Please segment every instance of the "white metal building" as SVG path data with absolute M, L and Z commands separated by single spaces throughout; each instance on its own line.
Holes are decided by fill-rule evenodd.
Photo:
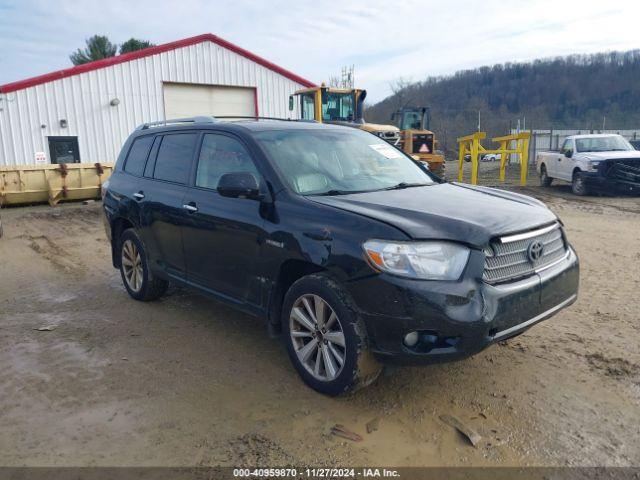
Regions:
M 212 34 L 206 34 L 98 61 L 0 86 L 0 166 L 26 165 L 69 162 L 106 163 L 114 162 L 125 139 L 136 126 L 145 122 L 196 115 L 289 117 L 288 96 L 297 89 L 313 86 L 311 82 Z

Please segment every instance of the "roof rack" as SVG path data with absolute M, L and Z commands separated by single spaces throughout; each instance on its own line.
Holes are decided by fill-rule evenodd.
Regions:
M 288 121 L 292 119 L 277 117 L 271 117 L 251 115 L 250 116 L 234 115 L 226 115 L 224 116 L 218 116 L 215 118 L 222 119 L 238 119 L 245 120 L 243 119 L 258 120 L 269 120 L 284 121 Z
M 299 122 L 317 123 L 317 121 L 315 120 L 301 119 L 297 119 L 278 117 L 254 116 L 247 116 L 229 115 L 227 116 L 216 116 L 215 119 L 238 119 L 245 120 L 243 119 L 260 120 L 288 121 Z
M 192 117 L 175 119 L 168 119 L 159 121 L 149 122 L 142 124 L 135 129 L 138 130 L 143 130 L 148 129 L 152 127 L 157 127 L 175 124 L 188 123 L 214 123 L 217 121 L 216 117 L 210 116 L 196 116 Z

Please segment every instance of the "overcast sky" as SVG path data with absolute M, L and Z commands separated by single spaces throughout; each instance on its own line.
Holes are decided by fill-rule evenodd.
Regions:
M 68 56 L 92 34 L 106 34 L 113 42 L 120 43 L 133 36 L 159 44 L 204 33 L 213 33 L 317 83 L 339 73 L 342 66 L 355 64 L 356 85 L 369 91 L 369 101 L 379 101 L 389 93 L 389 82 L 401 76 L 416 81 L 431 75 L 445 75 L 466 68 L 559 55 L 640 48 L 640 0 L 570 1 L 564 0 L 463 1 L 373 0 L 308 1 L 302 0 L 182 0 L 166 1 L 128 0 L 74 1 L 0 0 L 0 85 L 71 66 Z

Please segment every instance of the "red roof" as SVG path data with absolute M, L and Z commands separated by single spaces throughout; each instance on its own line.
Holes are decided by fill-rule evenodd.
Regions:
M 247 58 L 292 80 L 307 87 L 315 87 L 314 83 L 291 72 L 275 64 L 213 34 L 200 35 L 116 56 L 107 58 L 38 76 L 10 83 L 0 86 L 0 93 L 7 93 L 91 71 L 145 57 L 207 41 L 210 41 Z

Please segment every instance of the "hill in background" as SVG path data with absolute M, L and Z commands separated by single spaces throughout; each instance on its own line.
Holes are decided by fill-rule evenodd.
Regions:
M 587 55 L 576 55 L 534 61 L 530 63 L 509 63 L 458 72 L 452 76 L 434 77 L 415 83 L 399 81 L 392 86 L 395 93 L 381 102 L 367 108 L 365 118 L 370 122 L 389 123 L 391 114 L 402 105 L 431 107 L 431 129 L 435 131 L 442 148 L 450 154 L 457 149 L 456 138 L 476 131 L 480 112 L 481 129 L 488 132 L 488 137 L 506 134 L 510 128 L 515 128 L 518 120 L 529 129 L 568 128 L 601 129 L 604 120 L 606 129 L 640 128 L 640 49 L 624 52 L 612 52 Z

